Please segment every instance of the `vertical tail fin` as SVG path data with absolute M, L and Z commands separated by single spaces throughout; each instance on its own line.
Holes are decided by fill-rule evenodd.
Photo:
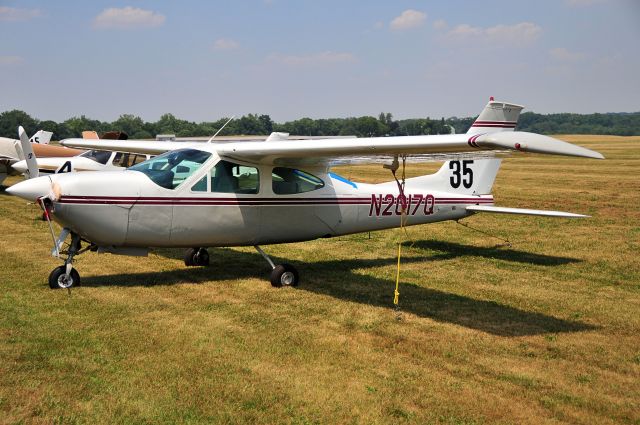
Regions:
M 49 142 L 51 138 L 53 133 L 48 131 L 40 130 L 38 132 L 33 135 L 30 139 L 31 142 L 41 144 L 49 144 Z
M 521 111 L 524 107 L 520 105 L 496 101 L 491 97 L 489 102 L 467 132 L 468 135 L 474 135 L 494 132 L 513 131 L 515 128 Z
M 458 159 L 445 162 L 438 172 L 430 175 L 407 179 L 407 187 L 416 188 L 428 188 L 431 190 L 474 195 L 485 195 L 490 194 L 502 160 L 498 158 L 490 158 L 488 159 Z

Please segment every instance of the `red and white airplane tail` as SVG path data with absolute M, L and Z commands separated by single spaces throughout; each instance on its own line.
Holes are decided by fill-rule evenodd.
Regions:
M 489 102 L 467 132 L 468 135 L 474 135 L 497 132 L 514 131 L 521 111 L 524 107 L 519 105 L 495 101 L 492 96 Z

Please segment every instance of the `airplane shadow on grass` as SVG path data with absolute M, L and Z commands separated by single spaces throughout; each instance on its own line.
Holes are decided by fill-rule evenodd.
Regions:
M 594 326 L 575 321 L 562 319 L 540 313 L 530 312 L 493 301 L 481 300 L 404 282 L 401 286 L 401 311 L 440 322 L 450 323 L 500 336 L 513 337 L 548 333 L 573 332 L 592 330 Z M 394 258 L 335 260 L 302 263 L 298 262 L 297 267 L 301 274 L 301 284 L 296 289 L 330 296 L 338 299 L 392 309 L 394 281 L 358 273 L 353 270 L 392 265 L 398 261 Z M 226 249 L 210 249 L 212 264 L 209 268 L 187 268 L 163 272 L 133 273 L 88 277 L 83 278 L 82 286 L 146 286 L 194 283 L 243 278 L 260 278 L 268 286 L 268 268 L 263 258 L 258 254 Z M 414 246 L 423 249 L 435 249 L 441 254 L 404 258 L 403 263 L 427 262 L 467 255 L 473 255 L 535 264 L 556 265 L 579 261 L 574 259 L 533 254 L 506 249 L 482 248 L 443 242 L 419 241 Z M 169 258 L 182 259 L 182 250 L 163 249 L 155 252 Z M 282 262 L 274 257 L 275 263 Z
M 506 261 L 538 265 L 551 266 L 563 265 L 573 263 L 581 262 L 583 260 L 568 257 L 552 256 L 515 250 L 510 248 L 498 247 L 482 247 L 435 240 L 420 240 L 413 243 L 413 247 L 421 250 L 432 251 L 437 251 L 438 253 L 428 257 L 432 260 L 446 260 L 464 256 L 477 257 L 481 257 Z

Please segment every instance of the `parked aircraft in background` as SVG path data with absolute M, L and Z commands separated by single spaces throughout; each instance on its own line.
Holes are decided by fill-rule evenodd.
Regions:
M 479 212 L 567 217 L 585 217 L 577 214 L 495 206 L 491 189 L 502 159 L 487 156 L 495 152 L 516 151 L 604 159 L 598 152 L 542 135 L 514 131 L 522 106 L 491 100 L 466 134 L 302 141 L 274 140 L 256 142 L 200 143 L 100 141 L 101 148 L 157 156 L 124 171 L 53 175 L 26 180 L 6 189 L 9 193 L 38 203 L 49 217 L 64 227 L 54 244 L 54 256 L 66 255 L 64 264 L 50 272 L 49 281 L 50 288 L 66 288 L 80 284 L 80 275 L 72 266 L 75 256 L 88 250 L 127 255 L 146 255 L 151 247 L 186 247 L 185 265 L 207 265 L 209 261 L 208 246 L 254 246 L 271 266 L 272 286 L 297 285 L 300 278 L 295 268 L 287 264 L 276 265 L 259 245 L 304 241 L 327 237 L 449 220 L 458 220 Z M 395 180 L 380 184 L 366 184 L 349 181 L 329 172 L 331 161 L 338 157 L 373 155 L 386 156 Z M 448 159 L 436 174 L 401 180 L 395 178 L 402 158 L 417 154 L 449 155 Z M 93 149 L 97 141 L 73 139 L 64 144 Z M 30 159 L 31 176 L 37 175 L 35 161 Z M 67 249 L 61 248 L 69 235 L 72 239 Z M 29 145 L 21 129 L 21 141 Z
M 36 158 L 39 174 L 60 173 L 82 171 L 102 171 L 124 169 L 149 159 L 150 155 L 107 151 L 101 150 L 90 150 L 73 157 L 62 157 Z M 23 174 L 28 171 L 28 163 L 24 160 L 13 164 L 13 169 Z
M 16 175 L 20 173 L 12 167 L 15 163 L 25 159 L 23 153 L 19 140 L 8 138 L 0 137 L 0 182 L 1 184 L 8 175 Z M 33 146 L 33 150 L 34 154 L 41 158 L 50 157 L 68 157 L 82 154 L 83 150 L 72 149 L 67 147 L 48 145 L 53 133 L 47 131 L 39 130 L 30 140 Z

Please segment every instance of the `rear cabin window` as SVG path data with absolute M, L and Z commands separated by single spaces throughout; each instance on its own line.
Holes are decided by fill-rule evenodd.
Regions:
M 309 173 L 296 169 L 281 167 L 277 167 L 273 169 L 272 176 L 272 189 L 275 194 L 294 194 L 307 192 L 319 189 L 324 187 L 324 182 L 319 178 Z
M 128 168 L 130 170 L 138 171 L 143 173 L 159 186 L 169 189 L 175 189 L 202 166 L 208 160 L 211 155 L 210 153 L 194 149 L 180 149 L 163 154 L 144 162 L 140 163 Z

